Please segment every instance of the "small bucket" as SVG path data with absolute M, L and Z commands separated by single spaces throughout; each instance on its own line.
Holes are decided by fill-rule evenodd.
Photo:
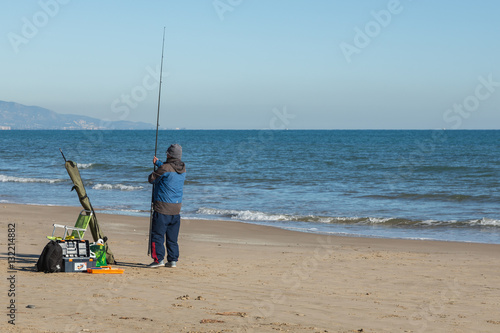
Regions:
M 94 253 L 96 257 L 96 267 L 106 266 L 107 265 L 106 258 L 105 246 L 104 245 L 96 244 L 91 244 L 90 247 L 90 251 Z

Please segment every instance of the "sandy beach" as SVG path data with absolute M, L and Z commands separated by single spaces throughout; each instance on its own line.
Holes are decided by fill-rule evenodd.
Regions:
M 365 238 L 354 238 L 308 234 L 236 222 L 197 220 L 183 220 L 180 237 L 181 256 L 177 268 L 146 268 L 151 261 L 147 254 L 149 218 L 101 214 L 97 212 L 99 221 L 120 268 L 125 270 L 124 275 L 99 275 L 83 273 L 63 273 L 47 274 L 35 272 L 34 266 L 55 223 L 72 225 L 82 208 L 0 204 L 0 216 L 4 234 L 1 239 L 2 301 L 4 312 L 1 327 L 2 332 L 353 332 L 500 332 L 500 245 Z M 15 224 L 15 270 L 8 269 L 8 224 Z M 9 324 L 9 306 L 15 301 L 15 325 Z M 13 285 L 16 295 L 8 295 Z

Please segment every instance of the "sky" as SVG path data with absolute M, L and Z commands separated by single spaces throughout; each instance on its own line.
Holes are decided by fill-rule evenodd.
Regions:
M 105 120 L 123 120 L 156 123 L 163 31 L 165 35 L 160 113 L 160 125 L 165 128 L 212 129 L 500 129 L 500 123 L 500 2 L 495 0 L 474 1 L 388 0 L 355 1 L 341 0 L 210 0 L 88 1 L 66 0 L 0 0 L 0 100 L 38 106 L 62 113 L 85 115 Z

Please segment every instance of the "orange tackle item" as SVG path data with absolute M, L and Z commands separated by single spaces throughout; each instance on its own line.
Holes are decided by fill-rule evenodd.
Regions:
M 96 267 L 87 269 L 87 272 L 93 274 L 123 274 L 124 270 L 122 269 L 117 269 L 113 268 L 110 266 L 102 266 L 100 267 Z

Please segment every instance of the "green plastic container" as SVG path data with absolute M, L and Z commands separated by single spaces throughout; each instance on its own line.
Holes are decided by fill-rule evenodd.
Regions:
M 103 245 L 94 244 L 90 245 L 90 251 L 94 252 L 96 256 L 96 267 L 107 266 L 106 259 L 106 254 L 104 245 Z

